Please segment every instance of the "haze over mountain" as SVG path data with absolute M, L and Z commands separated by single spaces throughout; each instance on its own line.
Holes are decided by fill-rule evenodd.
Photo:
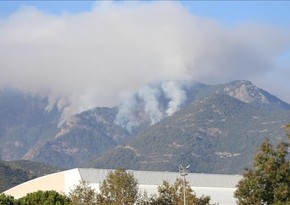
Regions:
M 290 122 L 289 115 L 290 38 L 289 11 L 290 1 L 182 1 L 0 1 L 0 159 L 9 161 L 23 159 L 33 160 L 68 168 L 82 166 L 106 168 L 123 167 L 129 169 L 160 170 L 177 171 L 177 164 L 191 164 L 190 172 L 241 173 L 245 166 L 250 166 L 256 149 L 265 137 L 275 144 L 286 138 L 282 127 Z M 31 178 L 30 169 L 21 169 L 27 166 L 39 167 L 39 165 L 25 161 L 10 162 L 0 163 L 2 174 L 0 188 L 7 187 Z M 250 81 L 232 81 L 236 79 L 246 79 Z
M 149 84 L 142 87 L 133 95 L 117 107 L 98 107 L 84 111 L 71 117 L 58 128 L 58 123 L 61 118 L 61 112 L 55 104 L 53 109 L 46 109 L 49 102 L 47 96 L 21 92 L 16 90 L 1 90 L 0 95 L 0 142 L 0 157 L 4 160 L 10 160 L 25 159 L 44 162 L 52 165 L 64 167 L 75 167 L 84 166 L 104 168 L 113 168 L 122 167 L 130 169 L 177 171 L 177 164 L 191 163 L 191 172 L 230 173 L 242 173 L 244 166 L 250 166 L 256 149 L 264 139 L 268 138 L 275 144 L 286 138 L 282 127 L 290 122 L 290 105 L 247 81 L 234 81 L 226 84 L 210 85 L 189 81 L 165 81 Z
M 237 79 L 247 79 L 289 101 L 288 89 L 290 35 L 288 22 L 282 26 L 273 25 L 268 22 L 262 23 L 255 18 L 258 13 L 265 12 L 267 19 L 281 16 L 281 12 L 289 5 L 286 1 L 277 3 L 265 2 L 245 2 L 153 1 L 99 1 L 95 2 L 85 1 L 74 2 L 44 1 L 0 1 L 1 9 L 5 10 L 5 6 L 18 4 L 19 8 L 0 20 L 0 88 L 11 86 L 36 94 L 44 91 L 48 97 L 49 105 L 47 109 L 53 108 L 55 104 L 61 111 L 62 117 L 60 124 L 67 120 L 73 115 L 95 107 L 113 107 L 123 102 L 125 98 L 137 92 L 140 87 L 155 81 L 184 81 L 193 79 L 208 84 L 217 84 L 231 81 Z M 202 16 L 194 6 L 186 8 L 186 5 L 207 3 L 206 10 L 212 7 L 214 12 L 221 8 L 223 16 L 228 9 L 233 14 L 241 14 L 241 8 L 247 18 L 235 25 L 224 24 L 207 16 Z M 81 4 L 91 4 L 91 8 L 75 13 L 69 13 L 65 10 L 56 14 L 43 7 L 51 5 L 56 9 L 65 4 L 70 5 Z M 248 18 L 250 9 L 255 15 Z M 276 14 L 272 8 L 280 8 Z M 268 13 L 263 10 L 270 5 Z M 230 16 L 226 19 L 232 20 Z M 43 5 L 41 9 L 37 7 Z M 231 10 L 236 7 L 236 11 Z M 158 114 L 154 118 L 159 118 Z

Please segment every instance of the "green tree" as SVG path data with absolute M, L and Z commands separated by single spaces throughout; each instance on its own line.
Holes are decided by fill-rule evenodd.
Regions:
M 18 200 L 19 205 L 69 205 L 71 204 L 70 199 L 66 196 L 55 191 L 39 191 L 31 193 L 30 193 L 23 197 Z
M 137 181 L 134 177 L 132 173 L 128 173 L 123 169 L 120 168 L 114 171 L 115 172 L 112 171 L 108 174 L 105 180 L 101 183 L 100 188 L 100 192 L 97 197 L 98 199 L 98 204 L 101 205 L 132 205 L 136 202 L 138 198 L 138 194 L 139 190 Z
M 135 204 L 138 205 L 152 205 L 153 201 L 154 203 L 155 198 L 152 196 L 148 196 L 147 192 L 145 190 L 143 193 L 139 193 L 138 199 L 137 200 Z
M 243 179 L 238 183 L 236 192 L 234 193 L 239 205 L 271 205 L 290 204 L 290 165 L 288 161 L 286 161 L 287 151 L 289 145 L 283 142 L 278 145 L 276 150 L 269 142 L 269 140 L 265 140 L 262 144 L 256 155 L 254 162 L 254 169 L 246 169 L 243 175 Z
M 182 205 L 184 204 L 183 185 L 183 180 L 179 178 L 177 178 L 174 184 L 170 185 L 167 181 L 164 181 L 162 185 L 158 187 L 158 191 L 159 195 L 157 198 L 152 200 L 150 204 L 153 205 Z M 186 193 L 186 200 L 187 204 L 196 205 L 209 205 L 210 200 L 210 196 L 203 196 L 199 198 L 196 195 L 194 191 L 193 191 L 188 183 L 187 182 L 185 187 Z
M 84 181 L 81 181 L 79 185 L 77 185 L 71 192 L 70 190 L 69 196 L 72 202 L 72 205 L 96 205 L 97 203 L 97 195 L 95 191 L 95 190 L 90 187 L 88 182 Z
M 3 205 L 16 205 L 16 202 L 13 196 L 6 195 L 2 193 L 1 195 L 0 193 L 0 204 Z
M 285 129 L 285 132 L 289 139 L 290 139 L 290 124 L 286 125 L 284 129 Z

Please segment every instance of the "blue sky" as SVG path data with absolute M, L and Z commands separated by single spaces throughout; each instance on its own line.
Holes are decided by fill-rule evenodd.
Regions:
M 259 22 L 267 24 L 272 24 L 284 26 L 290 26 L 290 1 L 179 1 L 184 5 L 195 15 L 216 20 L 222 24 L 233 25 L 248 22 Z M 0 17 L 3 18 L 18 10 L 20 7 L 25 5 L 34 6 L 47 13 L 60 14 L 67 12 L 72 13 L 78 13 L 86 11 L 90 11 L 95 2 L 93 1 L 26 1 L 12 0 L 7 1 L 3 0 L 0 3 Z
M 3 0 L 5 1 L 0 1 L 0 14 L 2 18 L 7 16 L 16 11 L 22 6 L 34 6 L 43 11 L 47 13 L 57 14 L 61 14 L 65 12 L 74 13 L 86 11 L 89 11 L 94 3 L 93 1 L 13 1 L 15 0 L 9 1 L 7 1 Z
M 290 103 L 289 89 L 290 63 L 290 1 L 133 1 L 117 1 L 109 3 L 105 1 L 6 1 L 0 0 L 0 87 L 7 84 L 37 92 L 43 89 L 51 93 L 50 100 L 61 105 L 72 104 L 66 110 L 69 115 L 96 106 L 113 106 L 121 102 L 124 97 L 136 91 L 145 84 L 160 80 L 196 80 L 207 84 L 226 83 L 233 80 L 251 80 L 254 84 Z
M 231 25 L 239 24 L 247 22 L 259 22 L 267 24 L 272 24 L 284 26 L 290 26 L 290 16 L 289 12 L 290 6 L 290 1 L 184 1 L 183 3 L 188 7 L 193 14 L 200 16 L 208 17 L 223 23 Z

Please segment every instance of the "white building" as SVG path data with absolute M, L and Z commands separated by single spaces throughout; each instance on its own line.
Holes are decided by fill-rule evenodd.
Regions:
M 48 175 L 37 178 L 26 182 L 12 188 L 3 193 L 19 198 L 24 196 L 28 193 L 35 192 L 39 190 L 54 190 L 60 193 L 68 194 L 77 185 L 83 180 L 89 182 L 91 187 L 99 191 L 99 185 L 106 177 L 111 170 L 99 169 L 79 168 L 69 170 Z M 203 174 L 189 173 L 186 178 L 192 188 L 199 197 L 203 195 L 211 197 L 211 202 L 215 203 L 219 203 L 219 205 L 232 205 L 237 203 L 233 195 L 237 185 L 243 176 L 237 175 L 207 174 Z M 137 180 L 139 184 L 139 189 L 142 191 L 146 190 L 149 195 L 157 193 L 157 187 L 162 184 L 164 180 L 168 181 L 172 185 L 176 179 L 181 177 L 178 172 L 163 172 L 141 171 L 130 171 Z

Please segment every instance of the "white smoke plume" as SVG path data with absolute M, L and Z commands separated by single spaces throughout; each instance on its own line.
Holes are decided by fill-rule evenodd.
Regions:
M 115 124 L 116 124 L 124 128 L 130 132 L 131 134 L 133 129 L 133 128 L 138 126 L 140 125 L 138 117 L 136 116 L 136 112 L 137 114 L 139 109 L 138 107 L 137 98 L 136 100 L 135 96 L 131 96 L 131 97 L 124 101 L 118 108 L 118 112 L 115 118 Z
M 276 89 L 277 82 L 283 82 L 287 77 L 279 74 L 281 70 L 275 59 L 290 47 L 290 38 L 289 31 L 270 26 L 252 25 L 247 24 L 236 27 L 226 28 L 211 20 L 197 17 L 190 13 L 180 2 L 171 1 L 140 2 L 98 3 L 91 11 L 75 14 L 66 13 L 59 15 L 44 13 L 33 7 L 24 7 L 6 18 L 0 19 L 0 87 L 9 85 L 33 92 L 47 92 L 50 100 L 47 111 L 55 104 L 63 111 L 62 122 L 72 115 L 96 106 L 115 106 L 121 103 L 121 93 L 125 91 L 133 93 L 143 86 L 151 82 L 191 79 L 205 83 L 222 83 L 238 79 L 243 79 L 260 82 L 258 86 L 272 85 Z M 280 78 L 263 78 L 274 70 Z M 152 119 L 158 119 L 159 113 L 152 115 Z M 286 91 L 283 96 L 290 101 L 289 96 Z M 173 110 L 177 108 L 177 104 L 171 104 Z M 148 109 L 155 105 L 152 101 Z
M 142 123 L 147 121 L 147 119 L 149 120 L 151 125 L 152 125 L 161 120 L 163 116 L 160 110 L 158 98 L 160 94 L 158 89 L 148 85 L 147 85 L 140 88 L 138 92 L 134 95 L 125 100 L 118 108 L 118 112 L 115 119 L 115 123 L 127 129 L 131 134 L 134 127 L 136 127 Z
M 150 119 L 151 125 L 152 125 L 161 120 L 162 116 L 162 114 L 160 111 L 158 99 L 159 93 L 157 89 L 151 88 L 148 86 L 144 86 L 138 91 L 138 95 L 144 102 L 144 109 L 146 114 Z
M 168 116 L 170 116 L 174 113 L 179 110 L 179 109 L 183 102 L 184 103 L 187 97 L 186 96 L 186 92 L 183 90 L 181 88 L 176 82 L 170 81 L 169 82 L 165 82 L 161 84 L 163 92 L 164 91 L 166 98 L 170 100 L 168 104 L 168 107 L 166 111 L 165 111 Z

